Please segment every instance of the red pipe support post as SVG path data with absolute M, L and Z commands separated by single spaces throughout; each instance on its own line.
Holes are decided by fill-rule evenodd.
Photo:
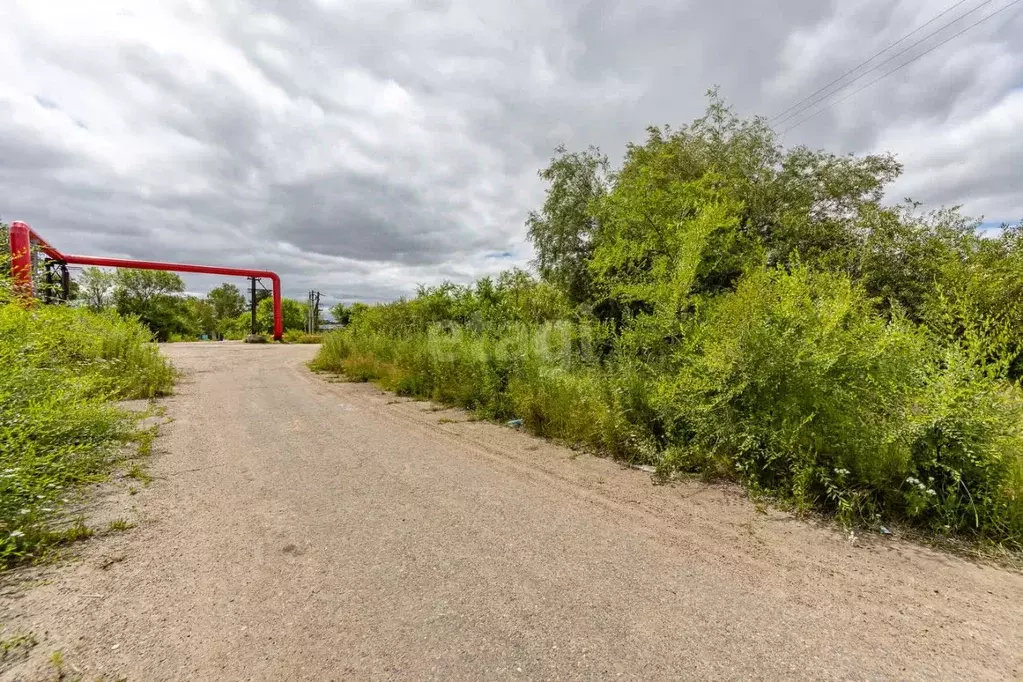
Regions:
M 22 298 L 30 298 L 33 293 L 31 250 L 31 230 L 25 222 L 16 221 L 10 224 L 9 235 L 11 262 L 11 271 L 15 294 Z

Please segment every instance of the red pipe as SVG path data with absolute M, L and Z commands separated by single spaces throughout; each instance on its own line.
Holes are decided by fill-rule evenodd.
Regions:
M 280 341 L 283 336 L 283 320 L 281 298 L 281 282 L 279 276 L 272 271 L 164 262 L 62 254 L 34 233 L 26 223 L 15 222 L 11 224 L 10 235 L 12 262 L 16 290 L 32 294 L 30 243 L 34 239 L 43 251 L 52 258 L 71 264 L 88 265 L 103 267 L 143 269 L 246 277 L 269 278 L 272 282 L 274 329 L 273 338 Z

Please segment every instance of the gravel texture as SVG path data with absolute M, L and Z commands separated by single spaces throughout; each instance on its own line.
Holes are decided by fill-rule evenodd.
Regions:
M 33 631 L 40 642 L 25 659 L 3 662 L 2 680 L 51 678 L 50 652 L 62 651 L 68 675 L 149 680 L 486 679 L 1019 679 L 1023 671 L 1023 577 L 1012 571 L 966 561 L 890 537 L 859 537 L 754 506 L 736 487 L 687 483 L 657 486 L 650 474 L 553 445 L 504 426 L 469 421 L 466 413 L 397 398 L 367 384 L 331 383 L 304 368 L 317 347 L 205 343 L 167 345 L 164 350 L 186 374 L 175 396 L 164 401 L 173 421 L 162 428 L 149 469 L 156 480 L 133 496 L 121 484 L 106 487 L 90 512 L 90 519 L 135 518 L 138 528 L 81 543 L 79 559 L 10 575 L 0 605 L 7 630 Z

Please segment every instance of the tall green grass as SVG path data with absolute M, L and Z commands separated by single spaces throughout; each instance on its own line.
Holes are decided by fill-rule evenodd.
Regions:
M 39 556 L 45 547 L 69 536 L 67 531 L 54 530 L 67 524 L 62 511 L 74 498 L 78 486 L 101 479 L 118 456 L 119 450 L 136 436 L 137 417 L 117 406 L 117 400 L 149 398 L 167 393 L 173 385 L 175 372 L 151 342 L 150 332 L 138 322 L 120 318 L 113 313 L 101 314 L 59 306 L 25 307 L 11 300 L 6 281 L 0 281 L 0 568 Z
M 399 393 L 464 407 L 490 419 L 521 418 L 530 431 L 631 461 L 655 464 L 664 472 L 680 471 L 734 479 L 803 508 L 829 511 L 850 522 L 878 525 L 896 520 L 945 533 L 970 535 L 1018 549 L 1023 547 L 1023 391 L 990 367 L 984 353 L 965 341 L 943 338 L 896 315 L 881 315 L 869 298 L 844 275 L 796 269 L 752 269 L 733 290 L 703 303 L 685 325 L 666 330 L 654 319 L 636 320 L 617 333 L 591 319 L 537 322 L 425 322 L 432 314 L 414 300 L 364 310 L 343 330 L 327 334 L 314 365 L 319 369 L 343 372 L 353 380 L 371 380 Z

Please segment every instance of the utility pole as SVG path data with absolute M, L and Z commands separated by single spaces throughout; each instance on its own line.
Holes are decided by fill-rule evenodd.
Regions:
M 310 334 L 314 334 L 318 331 L 319 323 L 319 318 L 320 292 L 314 290 L 310 290 L 307 296 L 306 319 L 306 332 Z
M 313 333 L 318 333 L 319 327 L 320 301 L 320 292 L 317 291 L 315 295 L 314 316 L 313 324 L 314 328 Z
M 256 322 L 256 310 L 257 306 L 256 291 L 256 277 L 250 277 L 251 283 L 251 335 L 255 336 L 257 331 Z

